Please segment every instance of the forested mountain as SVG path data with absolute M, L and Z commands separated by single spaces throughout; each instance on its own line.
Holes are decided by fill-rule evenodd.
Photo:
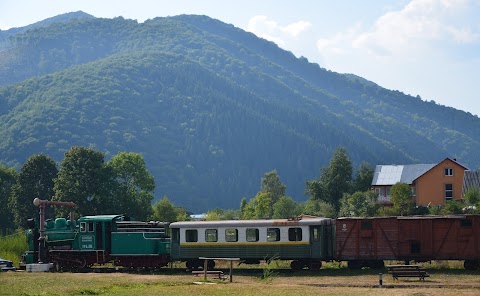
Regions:
M 383 88 L 360 77 L 335 73 L 281 49 L 273 43 L 229 25 L 205 16 L 182 15 L 174 17 L 158 18 L 139 23 L 121 18 L 105 19 L 86 17 L 72 18 L 12 34 L 0 52 L 0 161 L 9 166 L 19 166 L 32 154 L 43 152 L 60 162 L 64 152 L 74 145 L 92 146 L 106 153 L 107 159 L 120 151 L 134 151 L 143 155 L 149 169 L 155 177 L 157 198 L 166 195 L 176 203 L 196 212 L 217 207 L 238 207 L 241 197 L 252 197 L 259 190 L 261 175 L 275 168 L 287 187 L 287 193 L 298 200 L 302 200 L 306 181 L 318 177 L 322 166 L 326 165 L 334 150 L 339 146 L 346 147 L 355 165 L 364 160 L 372 164 L 399 163 L 435 163 L 447 157 L 454 157 L 471 168 L 479 167 L 480 159 L 476 152 L 480 147 L 480 119 L 470 114 Z

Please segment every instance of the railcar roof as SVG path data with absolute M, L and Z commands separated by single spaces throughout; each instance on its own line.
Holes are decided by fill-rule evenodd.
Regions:
M 121 215 L 99 215 L 95 216 L 86 216 L 79 218 L 79 222 L 110 222 L 123 216 Z
M 195 221 L 175 222 L 170 224 L 170 228 L 195 228 L 218 227 L 251 227 L 274 226 L 294 226 L 317 225 L 329 225 L 334 224 L 334 220 L 330 218 L 305 218 L 307 219 L 293 220 L 282 219 L 266 220 L 236 220 L 214 221 Z

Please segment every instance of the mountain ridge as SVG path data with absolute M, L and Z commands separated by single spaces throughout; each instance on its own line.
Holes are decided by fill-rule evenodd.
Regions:
M 281 49 L 276 45 L 233 26 L 205 16 L 182 15 L 148 20 L 142 23 L 121 18 L 108 19 L 90 18 L 68 20 L 13 35 L 11 44 L 0 55 L 0 94 L 0 158 L 0 162 L 18 167 L 32 154 L 43 152 L 60 161 L 64 152 L 74 145 L 93 146 L 106 154 L 107 158 L 123 150 L 142 154 L 157 183 L 156 197 L 166 195 L 178 204 L 191 206 L 191 210 L 200 211 L 215 207 L 238 207 L 241 197 L 252 197 L 260 189 L 259 180 L 265 172 L 276 169 L 287 187 L 287 193 L 298 200 L 302 199 L 306 181 L 316 178 L 338 145 L 346 147 L 355 165 L 365 160 L 372 164 L 436 162 L 447 157 L 454 157 L 471 166 L 478 168 L 480 161 L 473 152 L 480 148 L 480 127 L 477 116 L 383 88 L 356 75 L 335 73 Z

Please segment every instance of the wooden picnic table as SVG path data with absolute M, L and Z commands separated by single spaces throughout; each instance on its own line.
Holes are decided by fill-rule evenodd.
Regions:
M 398 279 L 398 278 L 403 277 L 418 277 L 420 281 L 421 280 L 425 280 L 426 277 L 429 277 L 429 275 L 426 270 L 426 269 L 418 265 L 387 265 L 386 267 L 389 274 L 392 274 L 393 279 L 399 280 Z
M 205 281 L 208 275 L 208 270 L 207 266 L 208 260 L 223 260 L 228 261 L 230 262 L 229 275 L 229 281 L 232 282 L 233 278 L 233 261 L 238 261 L 241 259 L 239 258 L 219 258 L 203 257 L 199 257 L 199 260 L 204 260 L 204 267 L 203 271 L 204 275 L 204 279 Z

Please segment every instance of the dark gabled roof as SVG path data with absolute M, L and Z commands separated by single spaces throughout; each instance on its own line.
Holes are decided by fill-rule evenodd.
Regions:
M 471 188 L 476 188 L 480 189 L 480 171 L 465 171 L 464 176 L 462 192 L 462 195 L 466 195 L 464 194 Z

